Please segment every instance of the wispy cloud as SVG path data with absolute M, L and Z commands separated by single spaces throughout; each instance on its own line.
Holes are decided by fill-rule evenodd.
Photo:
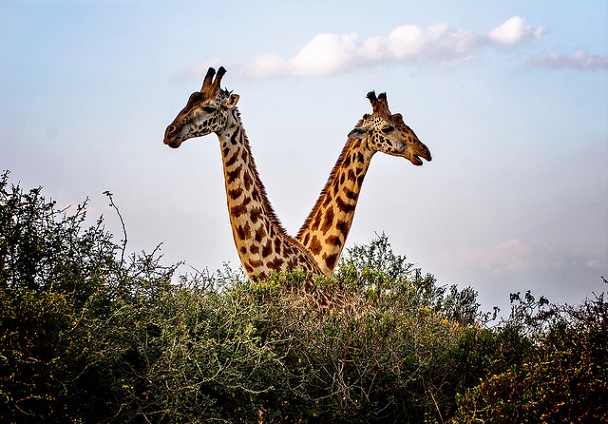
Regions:
M 323 33 L 314 37 L 291 58 L 285 58 L 274 52 L 267 53 L 259 56 L 250 64 L 244 67 L 245 73 L 254 79 L 275 76 L 290 76 L 301 77 L 333 75 L 346 72 L 356 68 L 377 66 L 388 63 L 401 62 L 427 61 L 444 66 L 456 66 L 474 59 L 478 51 L 485 46 L 512 47 L 533 38 L 540 38 L 546 30 L 542 27 L 534 28 L 523 18 L 514 16 L 491 30 L 486 34 L 479 34 L 467 29 L 452 29 L 443 23 L 429 26 L 405 25 L 395 28 L 386 35 L 371 36 L 362 40 L 356 32 L 343 34 Z
M 591 70 L 608 69 L 608 55 L 592 55 L 579 50 L 569 55 L 564 55 L 556 51 L 551 52 L 549 55 L 536 59 L 531 62 L 532 65 L 537 67 L 554 68 L 570 68 L 584 70 Z
M 530 244 L 519 238 L 513 238 L 500 242 L 496 245 L 483 248 L 476 248 L 462 249 L 452 254 L 452 259 L 456 268 L 484 271 L 495 276 L 509 275 L 514 276 L 522 276 L 537 271 L 553 274 L 557 274 L 568 270 L 588 270 L 601 272 L 602 267 L 601 261 L 593 257 L 588 257 L 580 252 L 563 250 L 552 246 Z
M 288 77 L 311 77 L 337 75 L 358 69 L 375 67 L 395 63 L 429 63 L 444 67 L 457 67 L 467 63 L 481 59 L 488 47 L 493 47 L 499 51 L 513 49 L 531 40 L 540 40 L 547 31 L 546 27 L 534 27 L 520 16 L 513 16 L 485 33 L 478 33 L 472 30 L 451 28 L 444 23 L 427 26 L 413 25 L 409 24 L 396 27 L 385 35 L 378 35 L 362 38 L 355 32 L 342 34 L 332 33 L 322 33 L 315 36 L 309 41 L 292 57 L 284 57 L 275 52 L 269 52 L 259 55 L 251 63 L 240 63 L 233 60 L 225 60 L 218 58 L 199 63 L 174 79 L 178 82 L 202 75 L 209 66 L 218 66 L 222 64 L 230 68 L 232 75 L 238 75 L 247 78 Z M 579 50 L 567 56 L 555 51 L 548 55 L 530 61 L 530 66 L 550 68 L 570 68 L 586 70 L 608 69 L 608 55 L 591 55 Z

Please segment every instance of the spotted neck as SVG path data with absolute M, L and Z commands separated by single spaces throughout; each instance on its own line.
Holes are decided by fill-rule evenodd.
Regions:
M 311 255 L 297 240 L 288 236 L 279 221 L 267 197 L 264 186 L 259 177 L 248 140 L 242 125 L 238 111 L 235 107 L 230 115 L 225 132 L 218 134 L 220 142 L 228 207 L 233 236 L 239 257 L 244 268 L 250 277 L 265 276 L 270 271 L 281 271 L 289 269 L 300 269 L 317 274 L 321 272 Z
M 375 152 L 369 148 L 365 148 L 364 140 L 349 138 L 340 155 L 316 203 L 296 237 L 310 252 L 324 274 L 330 274 L 333 270 L 343 249 L 352 224 L 359 194 L 372 157 Z

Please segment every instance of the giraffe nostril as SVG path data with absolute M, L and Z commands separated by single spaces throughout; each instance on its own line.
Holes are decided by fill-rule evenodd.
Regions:
M 168 134 L 174 134 L 177 129 L 175 125 L 170 125 L 167 129 Z

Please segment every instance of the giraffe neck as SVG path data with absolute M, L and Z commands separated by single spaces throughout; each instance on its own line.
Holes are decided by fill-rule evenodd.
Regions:
M 374 152 L 364 147 L 363 141 L 355 139 L 349 139 L 343 149 L 331 173 L 329 178 L 316 203 L 296 237 L 311 253 L 324 274 L 330 274 L 333 270 L 342 251 L 353 221 L 356 206 L 362 184 L 366 174 Z
M 296 240 L 288 236 L 279 221 L 267 197 L 264 186 L 259 177 L 248 140 L 240 120 L 238 110 L 234 108 L 224 133 L 218 134 L 220 142 L 229 215 L 234 240 L 240 260 L 245 270 L 251 278 L 268 275 L 268 271 L 282 271 L 288 269 L 301 269 L 319 274 L 320 271 L 310 253 Z

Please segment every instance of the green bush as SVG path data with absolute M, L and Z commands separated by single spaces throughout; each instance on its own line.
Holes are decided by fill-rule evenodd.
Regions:
M 118 245 L 104 228 L 102 218 L 86 229 L 86 201 L 70 215 L 42 196 L 40 187 L 24 193 L 19 187 L 9 186 L 6 172 L 0 181 L 0 422 L 74 422 L 191 423 L 213 421 L 236 422 L 418 423 L 475 422 L 590 422 L 606 418 L 606 304 L 602 295 L 577 308 L 551 305 L 543 298 L 536 300 L 530 293 L 513 295 L 511 317 L 492 328 L 486 325 L 491 315 L 480 313 L 475 290 L 443 286 L 392 251 L 388 238 L 383 233 L 366 245 L 354 247 L 346 253 L 333 277 L 313 278 L 299 272 L 277 273 L 262 281 L 250 281 L 242 271 L 226 267 L 223 271 L 177 276 L 178 265 L 162 266 L 158 251 L 125 257 L 126 237 Z
M 501 372 L 489 372 L 480 384 L 467 390 L 459 396 L 459 407 L 453 422 L 464 423 L 484 422 L 489 423 L 593 423 L 608 422 L 608 316 L 608 306 L 603 293 L 577 307 L 565 305 L 550 305 L 543 297 L 538 301 L 528 292 L 522 300 L 519 294 L 511 296 L 515 304 L 510 318 L 502 328 L 495 332 L 498 337 L 517 340 L 521 348 L 504 355 L 511 363 Z

